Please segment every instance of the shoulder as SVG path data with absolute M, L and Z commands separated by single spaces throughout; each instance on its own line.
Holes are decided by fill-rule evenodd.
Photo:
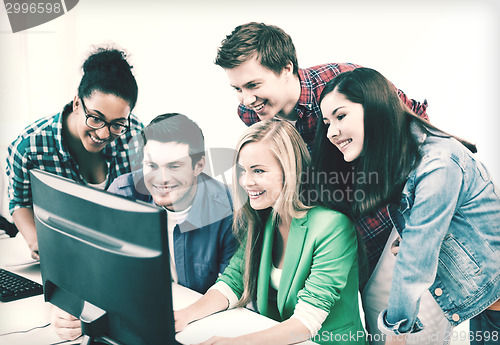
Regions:
M 131 131 L 139 131 L 143 129 L 144 127 L 143 123 L 141 121 L 138 117 L 133 114 L 131 114 L 130 117 L 130 125 Z
M 432 135 L 428 135 L 420 147 L 420 151 L 422 158 L 420 163 L 417 169 L 421 169 L 429 165 L 433 165 L 452 168 L 453 167 L 460 167 L 466 161 L 467 161 L 472 154 L 465 146 L 455 139 L 450 137 L 444 137 Z
M 228 187 L 224 184 L 218 181 L 204 173 L 199 174 L 199 183 L 203 183 L 205 192 L 207 197 L 215 202 L 219 203 L 232 208 L 232 200 L 230 191 Z
M 255 123 L 260 121 L 256 113 L 252 110 L 248 108 L 244 105 L 240 103 L 237 108 L 237 112 L 240 118 L 244 123 L 245 125 L 249 126 Z
M 128 198 L 141 200 L 146 202 L 150 200 L 149 194 L 143 182 L 143 176 L 142 171 L 134 171 L 136 172 L 126 173 L 119 176 L 113 181 L 107 190 L 108 192 L 126 197 Z
M 122 189 L 126 189 L 134 186 L 134 181 L 133 174 L 135 173 L 126 173 L 119 176 L 113 181 L 108 190 L 111 190 L 112 188 L 117 190 Z
M 313 81 L 328 81 L 332 79 L 339 74 L 344 73 L 342 72 L 350 71 L 361 66 L 355 64 L 349 63 L 329 63 L 318 65 L 300 70 Z
M 56 114 L 42 118 L 27 126 L 9 146 L 9 151 L 15 151 L 22 154 L 28 153 L 32 151 L 42 150 L 49 151 L 53 148 L 55 149 L 52 144 L 55 136 L 54 129 L 60 114 Z
M 304 224 L 307 228 L 307 241 L 313 244 L 314 247 L 327 245 L 333 243 L 350 248 L 352 246 L 356 244 L 356 234 L 354 226 L 350 219 L 345 215 L 337 211 L 317 206 L 308 211 L 307 220 Z
M 144 127 L 143 123 L 134 115 L 132 113 L 130 116 L 130 127 L 128 131 L 121 137 L 119 138 L 123 138 L 125 142 L 129 142 L 132 139 L 137 139 L 140 133 Z
M 353 225 L 352 221 L 343 213 L 320 206 L 316 206 L 309 210 L 307 214 L 307 222 L 309 226 L 312 226 L 317 229 L 328 229 L 332 230 L 338 228 L 338 229 L 352 227 Z

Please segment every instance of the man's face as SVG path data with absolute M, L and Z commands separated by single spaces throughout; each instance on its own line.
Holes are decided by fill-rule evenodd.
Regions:
M 291 92 L 291 84 L 295 79 L 293 73 L 293 66 L 291 63 L 284 68 L 279 75 L 261 65 L 257 58 L 253 57 L 237 67 L 225 70 L 228 76 L 231 86 L 236 90 L 240 103 L 255 111 L 261 120 L 266 120 L 271 119 L 276 115 L 280 115 L 286 117 L 294 108 L 298 100 L 295 94 Z
M 143 162 L 144 180 L 146 187 L 152 196 L 155 203 L 159 206 L 164 207 L 172 211 L 181 211 L 192 205 L 196 192 L 197 177 L 202 171 L 204 167 L 204 158 L 197 162 L 193 168 L 191 157 L 189 155 L 189 145 L 175 142 L 169 142 L 165 143 L 153 140 L 148 140 L 144 149 L 144 158 Z

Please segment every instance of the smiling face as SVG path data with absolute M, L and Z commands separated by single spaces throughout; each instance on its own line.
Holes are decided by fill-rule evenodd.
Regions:
M 74 106 L 74 112 L 77 112 L 79 118 L 75 121 L 76 131 L 75 136 L 80 140 L 86 151 L 93 153 L 100 152 L 107 145 L 117 138 L 118 136 L 110 133 L 107 125 L 99 129 L 90 128 L 86 123 L 86 115 L 103 120 L 109 123 L 126 125 L 128 117 L 131 111 L 130 105 L 123 99 L 114 95 L 95 91 L 89 97 L 84 100 L 85 107 L 79 98 L 75 97 Z
M 239 184 L 247 192 L 250 202 L 250 206 L 256 210 L 262 210 L 273 206 L 280 195 L 283 188 L 284 176 L 282 168 L 279 162 L 269 148 L 262 142 L 252 142 L 244 145 L 240 151 L 238 160 L 239 178 Z
M 297 102 L 300 94 L 296 95 L 295 84 L 299 85 L 293 71 L 293 65 L 290 63 L 278 74 L 262 66 L 256 57 L 252 57 L 237 67 L 226 70 L 231 86 L 236 90 L 239 102 L 249 108 L 255 111 L 261 120 L 267 120 L 271 119 L 278 114 L 285 117 L 292 112 Z
M 203 171 L 204 165 L 204 158 L 197 162 L 193 168 L 191 157 L 189 155 L 189 145 L 175 142 L 169 142 L 165 143 L 153 140 L 148 140 L 144 148 L 143 170 L 144 176 L 144 180 L 146 187 L 152 196 L 155 203 L 159 206 L 164 207 L 172 211 L 181 211 L 192 205 L 196 193 L 197 179 L 198 175 Z
M 323 121 L 327 127 L 327 137 L 342 153 L 346 162 L 351 162 L 358 158 L 362 153 L 364 141 L 364 110 L 361 104 L 351 102 L 343 94 L 339 93 L 335 90 L 324 97 L 320 105 L 323 116 Z

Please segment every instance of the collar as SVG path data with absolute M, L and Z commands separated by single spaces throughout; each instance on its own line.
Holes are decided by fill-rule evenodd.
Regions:
M 301 227 L 307 222 L 308 218 L 309 212 L 312 208 L 308 210 L 307 210 L 302 218 L 292 218 L 290 228 L 295 227 Z M 275 227 L 275 223 L 273 221 L 273 214 L 274 210 L 272 210 L 268 217 L 266 221 L 265 228 Z
M 427 138 L 429 132 L 431 133 L 433 132 L 427 130 L 415 121 L 410 122 L 410 131 L 417 141 L 420 144 L 424 143 Z
M 66 147 L 63 142 L 63 120 L 71 113 L 72 109 L 72 101 L 64 106 L 63 110 L 54 116 L 52 126 L 52 130 L 54 134 L 55 143 L 57 151 L 59 152 L 63 160 L 68 161 L 71 157 L 69 151 Z
M 296 107 L 299 115 L 299 117 L 304 117 L 305 111 L 309 111 L 313 109 L 315 97 L 309 71 L 305 69 L 299 69 L 298 72 L 301 89 L 301 93 Z

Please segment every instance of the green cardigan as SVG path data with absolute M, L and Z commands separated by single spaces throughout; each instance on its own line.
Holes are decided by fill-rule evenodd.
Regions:
M 270 297 L 270 273 L 272 262 L 272 253 L 274 225 L 268 220 L 264 232 L 263 245 L 257 284 L 257 305 L 259 313 L 281 322 L 292 317 L 298 298 L 329 313 L 317 335 L 311 340 L 321 344 L 365 344 L 365 334 L 360 318 L 358 300 L 358 279 L 357 244 L 354 226 L 347 217 L 338 212 L 319 207 L 315 207 L 307 212 L 306 216 L 300 219 L 292 219 L 280 282 L 275 303 Z M 244 255 L 244 248 L 240 248 L 233 257 L 225 271 L 218 280 L 225 282 L 239 298 L 242 294 L 243 288 L 242 274 Z

